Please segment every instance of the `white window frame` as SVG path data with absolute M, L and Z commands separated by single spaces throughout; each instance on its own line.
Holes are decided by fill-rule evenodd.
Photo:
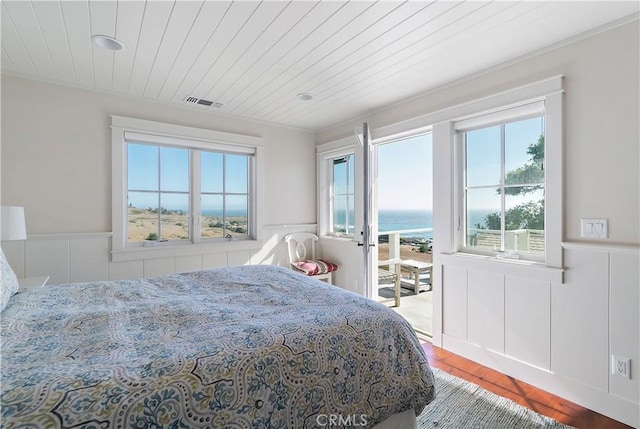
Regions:
M 340 157 L 347 156 L 355 157 L 354 142 L 349 140 L 349 146 L 324 151 L 319 148 L 317 157 L 318 161 L 318 179 L 319 183 L 318 208 L 319 212 L 318 215 L 319 223 L 318 228 L 320 236 L 327 236 L 353 238 L 355 234 L 338 233 L 332 232 L 333 222 L 333 198 L 334 194 L 333 185 L 333 160 Z M 355 136 L 350 139 L 355 140 Z M 354 211 L 355 209 L 355 199 L 354 201 Z
M 329 230 L 329 235 L 349 237 L 353 237 L 355 234 L 355 225 L 351 225 L 354 230 L 352 234 L 348 232 L 348 225 L 350 217 L 348 209 L 346 213 L 347 232 L 337 232 L 333 230 L 335 224 L 334 213 L 335 200 L 337 196 L 336 190 L 333 185 L 335 182 L 335 178 L 334 174 L 335 170 L 335 159 L 351 157 L 352 161 L 356 158 L 354 153 L 347 153 L 345 154 L 331 157 L 327 159 L 329 171 L 329 181 L 330 185 L 329 200 L 329 220 L 328 224 Z M 355 183 L 354 186 L 354 193 L 340 194 L 347 197 L 348 202 L 350 194 L 352 203 L 350 208 L 355 212 Z M 349 186 L 349 163 L 346 162 L 347 173 L 346 186 L 348 192 Z M 352 168 L 355 169 L 355 161 Z M 355 173 L 354 175 L 353 174 L 355 180 Z
M 557 76 L 444 110 L 431 115 L 433 119 L 442 118 L 434 121 L 434 176 L 449 177 L 451 185 L 434 189 L 434 204 L 440 204 L 441 209 L 434 221 L 434 230 L 451 231 L 451 236 L 441 236 L 440 243 L 435 243 L 442 255 L 474 255 L 464 252 L 461 221 L 463 208 L 460 202 L 460 193 L 462 189 L 459 155 L 456 151 L 456 134 L 455 127 L 472 126 L 473 122 L 478 120 L 485 124 L 487 115 L 493 115 L 496 120 L 511 110 L 537 102 L 544 102 L 545 120 L 545 251 L 544 262 L 512 260 L 502 259 L 501 263 L 514 265 L 514 272 L 521 273 L 520 268 L 541 266 L 552 269 L 544 272 L 543 278 L 562 282 L 563 262 L 562 242 L 563 224 L 562 194 L 563 190 L 562 170 L 563 160 L 562 153 L 563 131 L 563 76 Z
M 542 116 L 546 118 L 544 102 L 538 101 L 472 118 L 455 122 L 453 126 L 456 133 L 454 150 L 456 162 L 456 188 L 457 198 L 456 207 L 459 207 L 458 214 L 458 225 L 457 246 L 459 251 L 467 253 L 496 256 L 506 254 L 506 257 L 540 262 L 544 262 L 544 255 L 539 255 L 514 251 L 492 250 L 466 246 L 466 228 L 467 222 L 466 217 L 465 184 L 466 154 L 464 137 L 466 132 L 494 126 L 503 126 L 509 123 Z M 501 177 L 505 177 L 504 143 L 504 135 L 502 135 L 501 148 L 503 155 L 501 162 Z M 500 240 L 503 245 L 505 241 L 504 221 L 505 211 L 501 210 L 502 227 Z M 503 210 L 505 195 L 502 191 L 501 196 Z M 504 191 L 505 184 L 501 182 L 498 186 Z M 545 139 L 545 162 L 546 160 L 546 143 Z M 546 190 L 546 179 L 544 185 Z
M 235 248 L 256 247 L 262 238 L 262 225 L 261 221 L 263 170 L 263 143 L 262 138 L 189 127 L 112 115 L 112 226 L 113 230 L 112 247 L 112 257 L 114 261 L 129 260 L 151 257 L 186 255 L 227 250 L 231 247 Z M 159 146 L 178 147 L 191 149 L 190 160 L 190 177 L 199 177 L 200 161 L 200 150 L 252 155 L 249 171 L 249 189 L 250 199 L 248 204 L 250 236 L 246 239 L 225 240 L 221 239 L 202 239 L 195 225 L 200 223 L 200 213 L 192 209 L 200 206 L 192 201 L 190 205 L 190 240 L 173 240 L 152 245 L 128 242 L 127 237 L 128 208 L 127 201 L 127 147 L 128 141 Z M 199 184 L 190 179 L 190 196 L 199 195 Z

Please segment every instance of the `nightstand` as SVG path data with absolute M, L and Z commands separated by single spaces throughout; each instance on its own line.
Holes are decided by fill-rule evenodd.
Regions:
M 44 286 L 48 281 L 50 277 L 48 276 L 43 276 L 39 277 L 32 277 L 28 278 L 18 279 L 19 287 L 21 289 L 27 289 L 39 286 Z

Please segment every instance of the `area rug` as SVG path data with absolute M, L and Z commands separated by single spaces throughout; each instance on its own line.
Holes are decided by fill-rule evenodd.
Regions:
M 490 392 L 479 386 L 449 374 L 436 368 L 432 368 L 434 373 L 436 384 L 436 399 L 426 407 L 422 414 L 418 418 L 418 429 L 445 428 L 478 429 L 482 428 L 491 429 L 526 429 L 543 428 L 566 429 L 572 428 L 517 404 L 510 400 Z

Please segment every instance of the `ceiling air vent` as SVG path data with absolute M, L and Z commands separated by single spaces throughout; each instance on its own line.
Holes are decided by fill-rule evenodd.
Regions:
M 205 107 L 211 107 L 218 108 L 222 107 L 223 103 L 215 101 L 207 100 L 190 96 L 187 96 L 184 101 L 188 104 L 197 105 Z

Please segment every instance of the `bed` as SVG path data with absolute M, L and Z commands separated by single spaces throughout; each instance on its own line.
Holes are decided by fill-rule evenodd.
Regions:
M 244 266 L 136 280 L 50 285 L 20 291 L 12 296 L 1 316 L 2 351 L 1 413 L 3 427 L 10 428 L 29 423 L 28 427 L 251 428 L 310 428 L 342 426 L 375 427 L 399 417 L 419 415 L 434 396 L 434 379 L 423 351 L 409 324 L 393 311 L 371 300 L 277 266 Z

